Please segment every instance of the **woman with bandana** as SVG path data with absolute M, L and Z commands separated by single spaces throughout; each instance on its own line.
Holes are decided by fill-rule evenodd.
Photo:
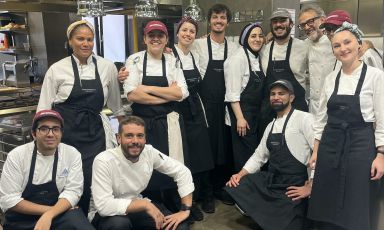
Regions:
M 363 62 L 359 60 L 359 52 L 362 42 L 362 33 L 356 25 L 344 22 L 340 28 L 336 30 L 331 42 L 335 57 L 342 63 L 341 69 L 332 72 L 326 78 L 320 101 L 320 107 L 314 127 L 315 137 L 315 143 L 313 153 L 310 162 L 310 166 L 316 169 L 314 177 L 308 216 L 317 222 L 319 230 L 376 230 L 379 210 L 379 180 L 384 174 L 384 73 L 379 69 L 368 66 Z
M 226 90 L 225 101 L 230 103 L 229 112 L 231 120 L 231 126 L 234 162 L 236 170 L 240 170 L 255 150 L 258 145 L 258 124 L 263 91 L 263 84 L 265 76 L 261 68 L 259 53 L 264 43 L 264 37 L 261 25 L 257 23 L 251 23 L 244 27 L 240 35 L 239 42 L 241 46 L 234 54 L 225 61 L 224 66 L 224 73 Z
M 95 33 L 93 26 L 84 20 L 73 22 L 67 29 L 67 35 L 73 54 L 53 64 L 46 73 L 42 87 L 37 110 L 52 109 L 57 111 L 63 116 L 65 124 L 62 140 L 62 142 L 70 145 L 74 147 L 81 153 L 84 178 L 84 192 L 78 204 L 87 215 L 91 193 L 90 189 L 92 174 L 92 167 L 93 161 L 97 154 L 111 147 L 117 146 L 116 138 L 109 124 L 108 118 L 101 112 L 104 106 L 110 108 L 119 119 L 124 115 L 121 105 L 121 100 L 117 76 L 117 70 L 114 64 L 110 61 L 93 54 L 94 40 Z

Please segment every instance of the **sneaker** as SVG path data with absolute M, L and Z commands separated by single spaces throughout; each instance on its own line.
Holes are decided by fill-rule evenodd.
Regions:
M 214 213 L 215 211 L 215 204 L 214 199 L 204 199 L 201 206 L 202 210 L 206 213 Z
M 233 199 L 225 190 L 221 190 L 221 191 L 215 194 L 215 197 L 223 202 L 224 204 L 229 205 L 234 205 L 235 203 Z
M 200 209 L 197 205 L 198 204 L 193 203 L 190 214 L 190 218 L 191 216 L 193 220 L 198 221 L 202 221 L 204 219 L 204 215 Z

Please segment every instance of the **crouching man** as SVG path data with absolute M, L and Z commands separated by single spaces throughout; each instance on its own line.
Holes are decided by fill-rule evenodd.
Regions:
M 94 225 L 99 229 L 129 230 L 134 229 L 138 230 L 149 229 L 188 229 L 188 224 L 184 221 L 188 218 L 192 204 L 192 193 L 194 189 L 191 173 L 183 164 L 161 153 L 150 145 L 146 145 L 145 130 L 145 122 L 140 118 L 135 116 L 131 116 L 119 123 L 119 128 L 118 139 L 120 146 L 114 149 L 109 149 L 99 154 L 95 159 L 93 166 L 92 188 L 93 200 L 89 217 Z M 181 204 L 180 211 L 173 214 L 162 204 L 153 203 L 149 200 L 139 195 L 147 186 L 154 169 L 173 178 L 178 187 L 178 192 L 181 198 Z
M 74 208 L 77 204 L 83 191 L 83 177 L 81 155 L 74 147 L 61 143 L 62 132 L 63 128 L 63 119 L 60 114 L 52 110 L 41 110 L 34 116 L 32 127 L 32 135 L 35 141 L 17 147 L 10 152 L 4 165 L 0 183 L 0 205 L 5 214 L 4 230 L 30 230 L 34 229 L 38 230 L 42 229 L 46 230 L 53 229 L 57 230 L 78 229 L 94 229 L 80 209 Z

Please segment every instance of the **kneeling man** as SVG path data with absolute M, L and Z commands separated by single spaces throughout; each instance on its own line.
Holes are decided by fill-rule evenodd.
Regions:
M 307 180 L 308 176 L 306 164 L 308 163 L 314 142 L 314 137 L 312 128 L 313 122 L 313 118 L 311 114 L 294 109 L 291 105 L 294 98 L 294 89 L 290 82 L 283 80 L 278 80 L 270 85 L 270 101 L 271 107 L 277 112 L 277 118 L 272 121 L 267 127 L 260 143 L 255 152 L 246 163 L 239 173 L 233 175 L 227 183 L 226 191 L 234 198 L 238 206 L 243 210 L 264 230 L 299 230 L 304 229 L 305 218 L 306 214 L 306 199 L 310 194 L 311 188 Z M 261 166 L 265 164 L 268 160 L 268 171 L 259 171 Z
M 32 127 L 32 135 L 35 141 L 17 147 L 10 152 L 4 165 L 0 183 L 0 205 L 5 214 L 4 230 L 17 230 L 48 229 L 60 230 L 75 229 L 94 229 L 80 209 L 75 208 L 83 192 L 83 177 L 81 155 L 74 147 L 61 143 L 62 132 L 63 128 L 63 119 L 60 114 L 52 110 L 41 110 L 34 116 Z
M 93 202 L 89 216 L 95 226 L 99 229 L 129 230 L 133 229 L 137 230 L 150 229 L 188 229 L 188 225 L 184 220 L 188 218 L 192 204 L 192 194 L 194 187 L 191 172 L 181 163 L 161 153 L 150 145 L 146 145 L 145 132 L 145 122 L 140 118 L 135 116 L 131 116 L 120 122 L 119 127 L 118 139 L 120 146 L 116 148 L 107 150 L 99 154 L 95 159 L 93 165 L 92 188 Z M 162 204 L 153 203 L 149 200 L 139 195 L 147 186 L 154 169 L 173 178 L 177 185 L 182 204 L 178 213 L 173 214 Z

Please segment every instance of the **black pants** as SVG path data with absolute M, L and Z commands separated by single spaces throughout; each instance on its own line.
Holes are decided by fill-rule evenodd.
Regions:
M 90 224 L 88 220 L 83 213 L 81 209 L 73 209 L 67 211 L 53 219 L 51 226 L 51 229 L 60 230 L 94 230 L 94 227 Z M 37 219 L 35 223 L 23 223 L 23 221 L 21 221 L 17 223 L 11 223 L 8 225 L 4 225 L 4 230 L 31 230 L 35 227 L 27 227 L 31 225 L 35 226 Z
M 193 193 L 193 197 L 194 201 L 204 200 L 205 199 L 212 198 L 213 191 L 213 187 L 210 181 L 210 171 L 203 171 L 205 172 L 200 172 L 192 174 L 193 179 L 195 186 L 195 190 Z
M 152 230 L 156 229 L 155 220 L 145 212 L 138 212 L 136 213 L 131 213 L 124 216 L 120 216 L 100 217 L 97 213 L 92 223 L 96 226 L 98 230 Z M 153 203 L 165 216 L 172 214 L 164 205 Z M 180 223 L 176 230 L 188 230 L 189 228 L 188 224 L 184 221 L 185 222 Z
M 345 230 L 347 229 L 338 226 L 334 224 L 325 222 L 316 222 L 316 224 L 317 230 Z

